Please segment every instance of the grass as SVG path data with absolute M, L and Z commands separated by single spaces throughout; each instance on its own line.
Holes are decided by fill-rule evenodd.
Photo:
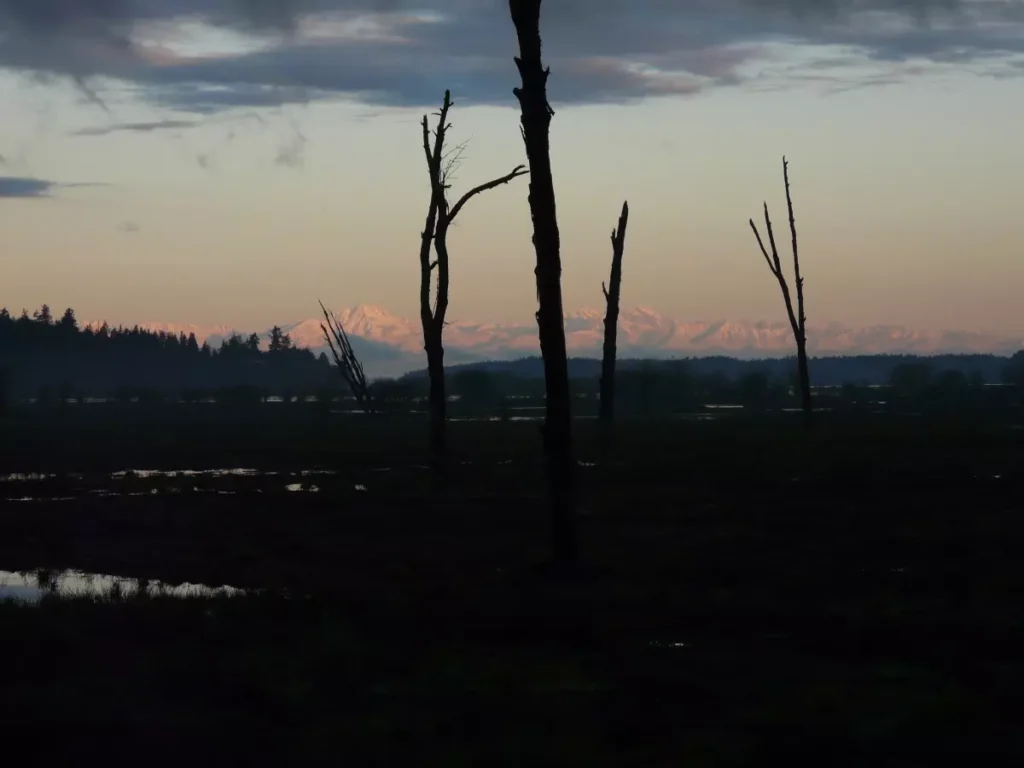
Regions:
M 337 421 L 323 426 L 228 419 L 203 433 L 157 416 L 110 422 L 102 435 L 86 422 L 68 426 L 71 446 L 44 453 L 57 440 L 26 417 L 11 440 L 26 439 L 37 470 L 86 472 L 85 477 L 5 484 L 16 495 L 75 495 L 75 500 L 0 504 L 0 568 L 74 568 L 135 578 L 266 588 L 256 595 L 179 600 L 158 594 L 46 599 L 36 607 L 0 603 L 0 653 L 9 661 L 0 691 L 0 716 L 44 764 L 92 755 L 153 765 L 216 762 L 312 765 L 759 765 L 778 760 L 794 764 L 915 766 L 968 758 L 992 765 L 1021 763 L 1024 739 L 1011 714 L 1019 709 L 1024 672 L 1019 652 L 1024 636 L 1021 503 L 1024 499 L 1022 434 L 1008 425 L 947 421 L 827 422 L 813 437 L 765 420 L 675 424 L 637 421 L 622 426 L 616 466 L 579 468 L 586 568 L 570 578 L 545 571 L 547 532 L 535 423 L 453 423 L 452 440 L 461 463 L 452 487 L 435 493 L 422 464 L 423 437 L 409 420 Z M 128 467 L 187 466 L 249 465 L 286 473 L 268 477 L 111 478 L 103 473 Z M 320 493 L 286 493 L 287 472 L 315 464 L 338 471 L 315 479 Z M 596 452 L 583 422 L 578 429 L 581 460 Z M 100 497 L 86 491 L 100 489 L 141 494 Z M 57 729 L 64 737 L 30 739 Z M 89 434 L 103 447 L 85 450 Z
M 927 635 L 900 638 L 897 621 L 885 631 L 834 627 L 796 638 L 755 623 L 714 633 L 706 621 L 681 640 L 654 642 L 642 633 L 576 610 L 577 596 L 546 597 L 573 618 L 540 611 L 547 623 L 507 637 L 508 624 L 495 625 L 499 610 L 458 618 L 442 612 L 430 623 L 414 613 L 399 621 L 394 610 L 352 612 L 336 601 L 276 597 L 48 599 L 38 609 L 0 604 L 4 652 L 20 661 L 6 678 L 2 698 L 6 723 L 20 733 L 55 724 L 100 738 L 108 757 L 136 757 L 149 764 L 173 764 L 204 743 L 203 761 L 439 765 L 750 765 L 774 759 L 832 765 L 929 765 L 956 756 L 992 761 L 1019 759 L 1024 748 L 1010 708 L 1019 697 L 1021 665 L 1012 648 L 972 658 Z M 90 742 L 64 738 L 34 742 L 35 756 L 46 764 L 81 755 Z M 725 593 L 704 601 L 725 615 L 737 609 Z M 514 611 L 522 622 L 532 611 Z

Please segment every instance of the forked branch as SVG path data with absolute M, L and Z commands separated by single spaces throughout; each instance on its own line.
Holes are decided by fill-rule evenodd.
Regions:
M 479 194 L 497 187 L 508 183 L 514 179 L 528 174 L 529 172 L 524 165 L 520 164 L 513 169 L 510 173 L 480 185 L 466 192 L 456 203 L 446 215 L 447 224 L 450 224 L 470 199 Z
M 765 202 L 763 208 L 766 229 L 771 250 L 770 256 L 755 222 L 752 218 L 748 220 L 761 252 L 771 272 L 778 282 L 783 296 L 788 316 L 794 335 L 798 342 L 804 340 L 806 322 L 803 299 L 803 279 L 800 271 L 797 234 L 788 173 L 788 162 L 784 156 L 783 166 L 787 204 L 794 261 L 794 273 L 797 291 L 797 307 L 795 312 L 789 286 L 781 262 L 767 203 Z
M 806 320 L 804 300 L 804 282 L 800 267 L 798 241 L 788 170 L 788 161 L 783 156 L 783 169 L 788 216 L 791 235 L 796 293 L 796 305 L 795 309 L 789 285 L 782 267 L 767 203 L 764 204 L 764 218 L 770 249 L 770 254 L 753 219 L 748 220 L 761 252 L 770 270 L 778 282 L 784 301 L 789 321 L 796 341 L 800 392 L 806 423 L 810 426 L 813 413 L 806 345 Z

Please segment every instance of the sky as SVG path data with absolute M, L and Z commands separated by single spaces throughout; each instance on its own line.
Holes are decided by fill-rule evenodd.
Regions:
M 80 318 L 126 323 L 157 321 L 258 329 L 317 316 L 319 298 L 334 309 L 368 303 L 411 318 L 417 313 L 419 237 L 430 193 L 418 122 L 452 89 L 451 140 L 468 143 L 453 186 L 456 195 L 525 161 L 514 94 L 516 39 L 505 0 L 0 0 L 0 304 L 12 309 L 73 306 Z M 788 156 L 810 323 L 888 324 L 1020 334 L 1024 327 L 1024 215 L 1024 0 L 543 0 L 541 22 L 552 107 L 551 148 L 562 240 L 565 309 L 600 308 L 611 257 L 610 235 L 624 198 L 630 202 L 622 301 L 681 320 L 785 320 L 784 306 L 747 223 L 768 201 L 789 267 L 781 157 Z M 522 323 L 532 319 L 536 299 L 526 177 L 473 198 L 448 238 L 453 268 L 449 319 Z

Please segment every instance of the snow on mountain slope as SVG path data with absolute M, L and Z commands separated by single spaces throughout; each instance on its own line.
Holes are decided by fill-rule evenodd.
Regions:
M 620 312 L 618 331 L 618 347 L 620 356 L 678 356 L 720 354 L 749 358 L 793 354 L 792 333 L 787 323 L 720 321 L 678 322 L 641 306 Z M 956 353 L 985 353 L 1008 354 L 1024 347 L 1024 334 L 1014 337 L 964 331 L 931 331 L 884 325 L 856 328 L 831 323 L 808 326 L 808 347 L 813 354 Z M 377 306 L 357 306 L 335 312 L 373 375 L 391 375 L 422 366 L 422 335 L 418 319 L 401 318 Z M 536 323 L 509 324 L 481 323 L 453 318 L 445 328 L 445 344 L 449 360 L 504 359 L 537 354 L 539 350 Z M 571 355 L 598 355 L 603 341 L 603 310 L 584 309 L 566 314 L 567 345 Z M 178 333 L 195 333 L 200 343 L 206 339 L 215 347 L 233 331 L 225 326 L 145 323 L 139 327 Z M 297 346 L 319 350 L 325 347 L 319 317 L 281 326 Z M 258 333 L 266 345 L 270 329 Z

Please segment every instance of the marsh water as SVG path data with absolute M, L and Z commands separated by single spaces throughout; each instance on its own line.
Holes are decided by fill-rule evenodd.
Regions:
M 108 473 L 75 472 L 57 473 L 16 473 L 0 474 L 0 501 L 12 502 L 59 501 L 69 502 L 88 498 L 163 496 L 196 493 L 234 495 L 240 492 L 306 494 L 319 492 L 326 481 L 336 490 L 342 478 L 337 470 L 322 468 L 283 470 L 233 467 L 202 469 L 167 469 L 131 468 Z M 424 473 L 431 469 L 427 464 L 414 463 L 401 465 L 364 467 L 358 474 L 361 482 L 346 481 L 344 487 L 358 493 L 367 493 L 374 485 L 373 477 L 388 477 L 397 470 Z M 493 466 L 512 465 L 512 459 L 500 459 L 489 462 Z M 576 463 L 582 468 L 593 468 L 596 463 L 582 460 Z M 461 464 L 480 465 L 488 462 L 463 460 Z

